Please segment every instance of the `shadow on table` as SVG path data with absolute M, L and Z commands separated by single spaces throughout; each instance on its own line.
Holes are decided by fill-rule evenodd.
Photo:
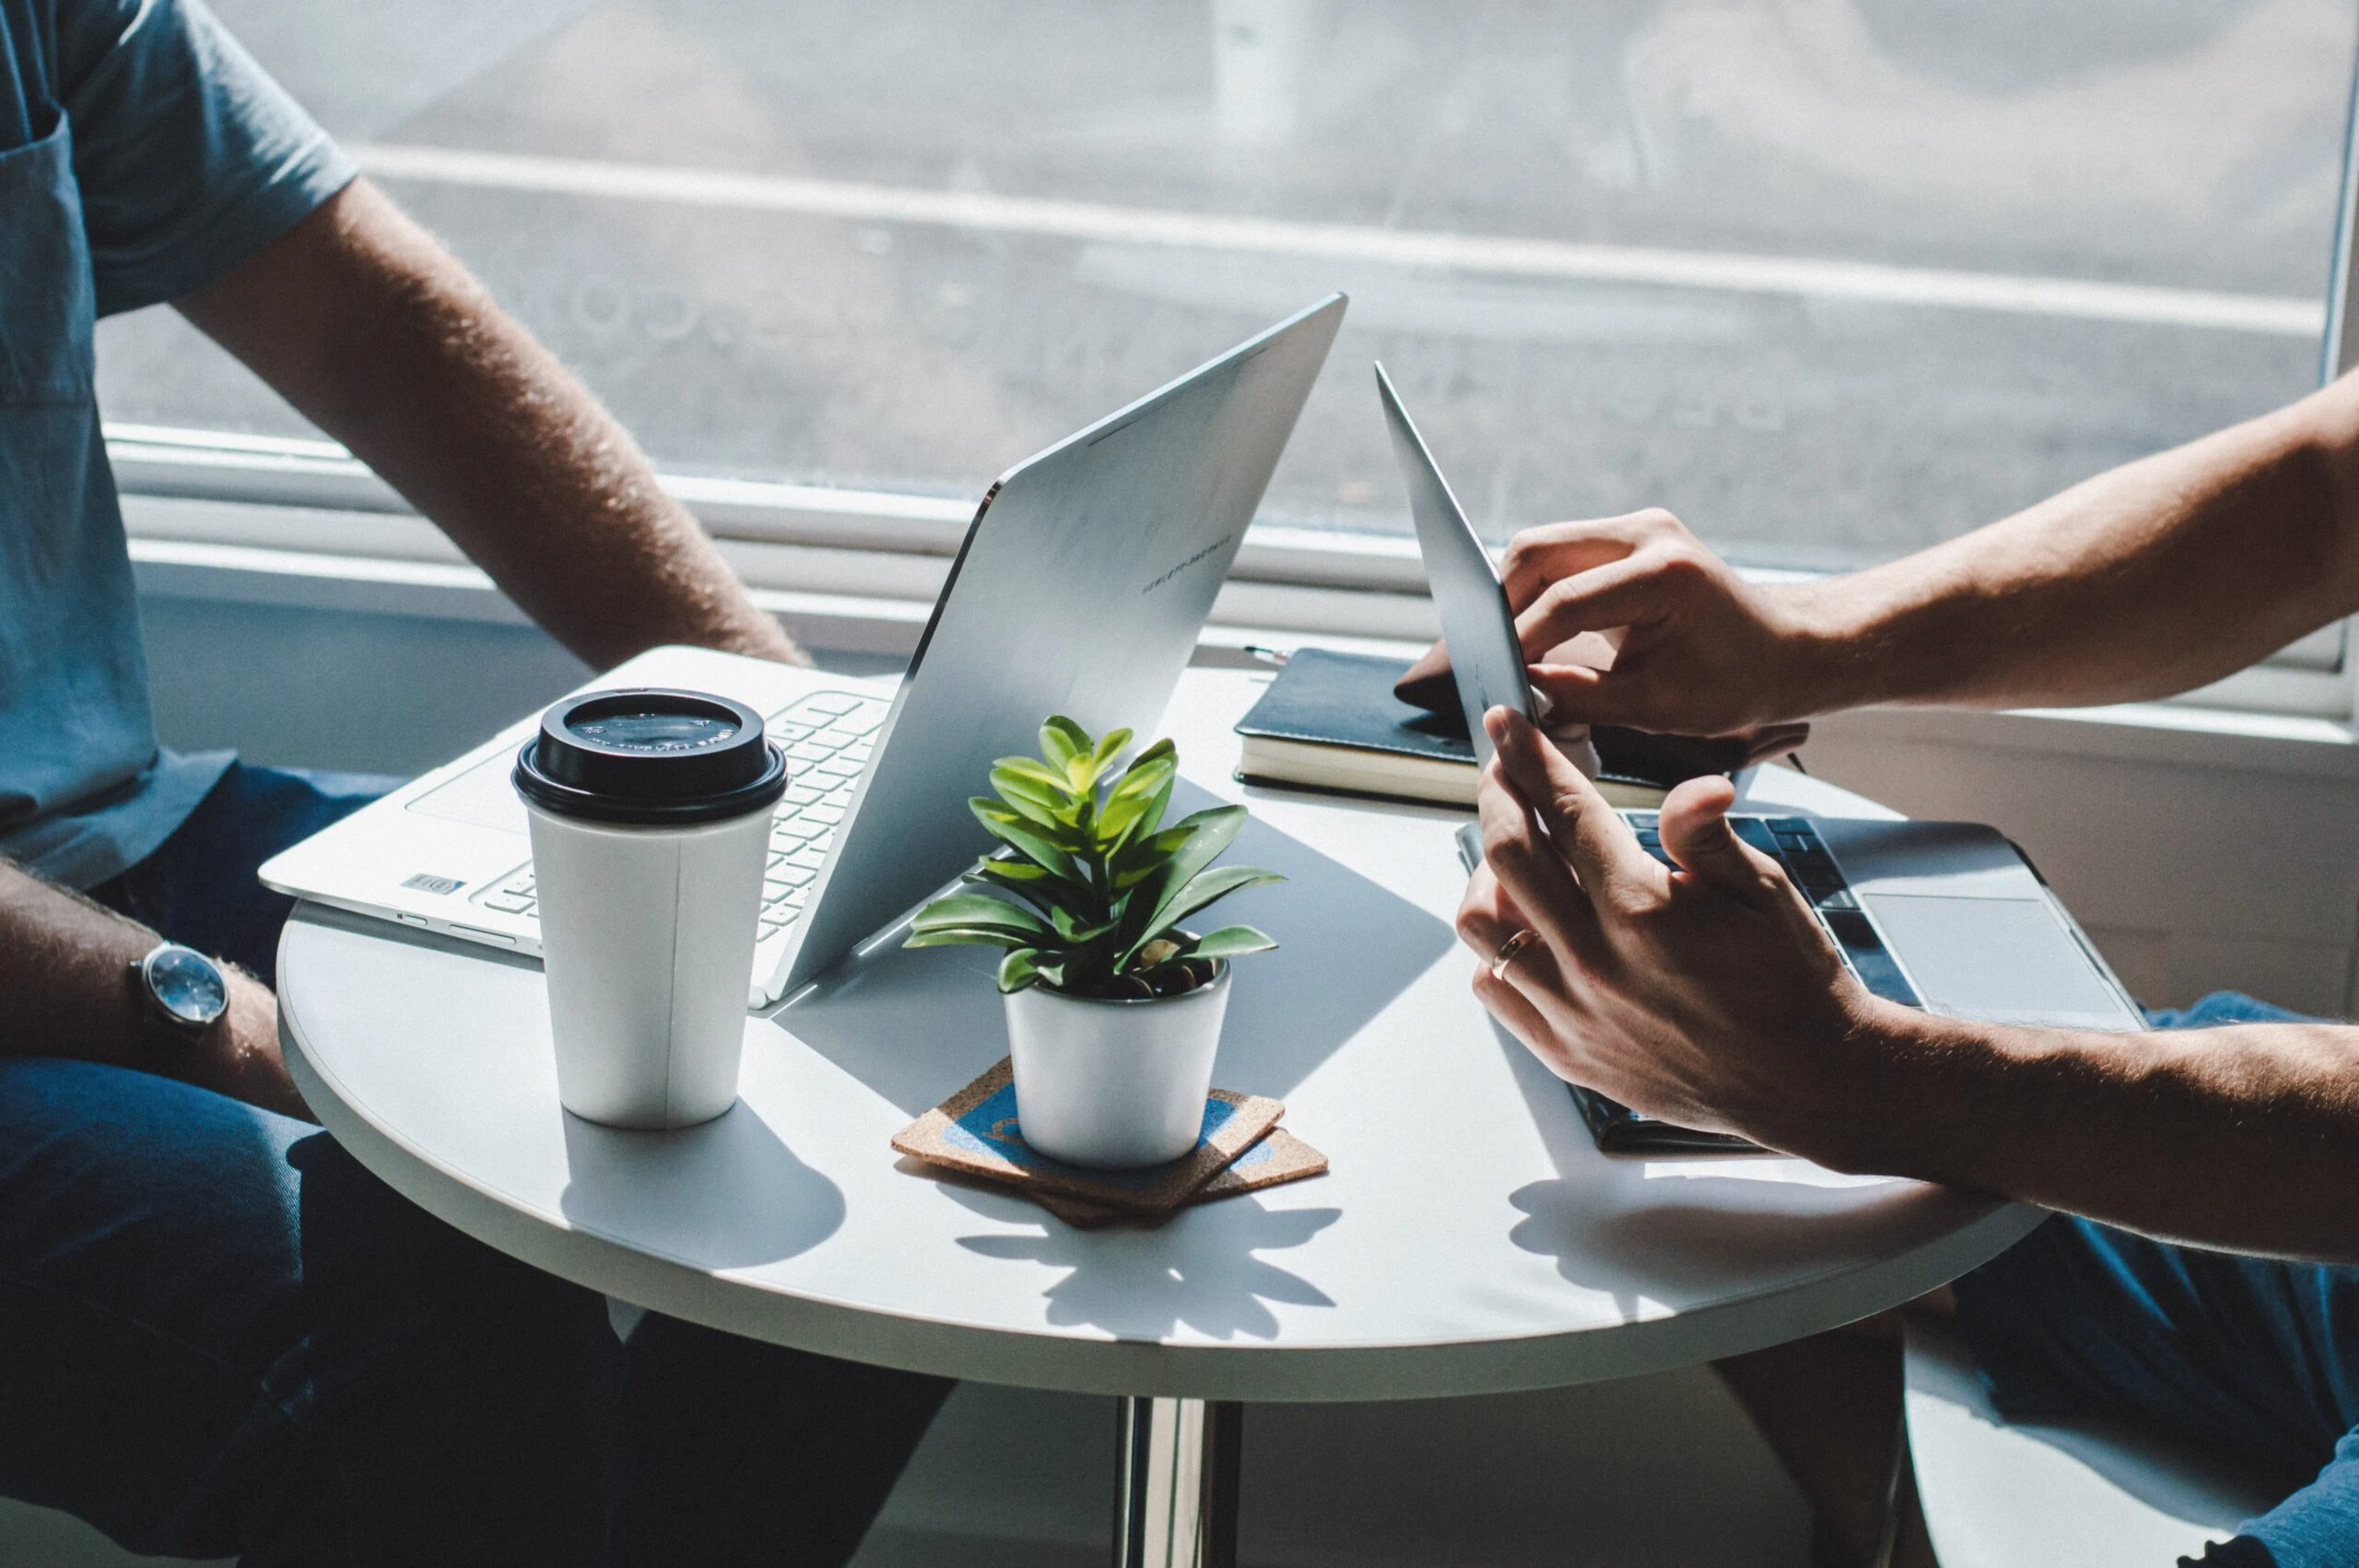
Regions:
M 1572 1282 L 1614 1293 L 1630 1314 L 1642 1297 L 1803 1282 L 1843 1260 L 1871 1263 L 1896 1246 L 1925 1239 L 1941 1227 L 1927 1223 L 1927 1206 L 1955 1201 L 1960 1223 L 1986 1202 L 1897 1181 L 1876 1182 L 1870 1189 L 1694 1172 L 1691 1162 L 1601 1160 L 1600 1178 L 1578 1177 L 1527 1184 L 1509 1199 L 1527 1216 L 1509 1235 L 1519 1247 L 1557 1258 L 1560 1274 Z
M 707 1269 L 738 1269 L 773 1262 L 804 1252 L 834 1233 L 845 1216 L 845 1201 L 835 1182 L 799 1160 L 748 1106 L 741 1101 L 718 1118 L 696 1128 L 665 1131 L 636 1131 L 603 1127 L 562 1112 L 569 1178 L 559 1205 L 568 1220 L 579 1228 L 640 1246 L 660 1237 L 652 1251 Z
M 1274 1339 L 1279 1327 L 1268 1303 L 1332 1307 L 1332 1300 L 1306 1280 L 1255 1255 L 1301 1246 L 1341 1216 L 1335 1208 L 1273 1211 L 1250 1194 L 1201 1207 L 1154 1229 L 1074 1230 L 1025 1204 L 1023 1216 L 1009 1212 L 1020 1200 L 944 1184 L 944 1192 L 979 1214 L 996 1220 L 1036 1218 L 1044 1229 L 1035 1235 L 984 1235 L 959 1238 L 959 1246 L 981 1256 L 1038 1263 L 1069 1271 L 1046 1291 L 1049 1322 L 1062 1327 L 1086 1326 L 1129 1340 L 1164 1339 L 1182 1327 L 1213 1340 Z
M 1509 1238 L 1526 1251 L 1552 1258 L 1567 1281 L 1612 1295 L 1625 1321 L 1638 1317 L 1643 1303 L 1723 1289 L 1756 1291 L 1814 1277 L 1846 1259 L 1868 1260 L 1939 1231 L 1945 1222 L 1934 1210 L 1954 1204 L 1954 1221 L 1964 1222 L 1989 1200 L 1889 1178 L 1845 1176 L 1781 1155 L 1606 1155 L 1595 1147 L 1565 1086 L 1496 1021 L 1495 1027 L 1558 1176 L 1527 1184 L 1508 1196 L 1522 1215 Z
M 1216 906 L 1217 923 L 1247 922 L 1263 928 L 1282 945 L 1238 963 L 1215 1080 L 1222 1086 L 1281 1098 L 1359 1031 L 1447 951 L 1456 939 L 1449 924 L 1258 818 L 1250 820 L 1221 863 L 1261 866 L 1286 876 L 1286 883 L 1240 893 Z M 998 950 L 975 948 L 903 950 L 896 938 L 846 966 L 804 1000 L 774 1015 L 776 1023 L 912 1117 L 932 1107 L 1007 1054 L 1002 1002 L 992 982 Z M 1185 781 L 1174 792 L 1172 817 L 1220 802 Z

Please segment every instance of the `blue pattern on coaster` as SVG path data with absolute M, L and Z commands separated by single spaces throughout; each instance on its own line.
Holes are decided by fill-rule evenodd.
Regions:
M 1248 1149 L 1226 1168 L 1229 1175 L 1242 1176 L 1275 1157 L 1276 1141 L 1265 1137 Z
M 1061 1170 L 1075 1169 L 1041 1154 L 1021 1141 L 1015 1088 L 1010 1082 L 945 1126 L 941 1136 L 946 1144 L 972 1154 L 993 1155 L 1025 1168 Z M 1092 1183 L 1140 1191 L 1162 1182 L 1171 1166 L 1165 1164 L 1133 1170 L 1089 1170 L 1084 1173 Z M 1236 1113 L 1237 1107 L 1226 1100 L 1208 1096 L 1198 1144 L 1211 1140 Z M 1259 1145 L 1241 1155 L 1238 1164 L 1269 1156 L 1268 1151 Z

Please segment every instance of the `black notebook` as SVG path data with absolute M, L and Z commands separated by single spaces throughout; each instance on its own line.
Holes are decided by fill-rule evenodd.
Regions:
M 1244 743 L 1238 776 L 1240 781 L 1469 807 L 1474 802 L 1477 776 L 1475 755 L 1464 720 L 1455 710 L 1436 713 L 1402 701 L 1392 693 L 1407 664 L 1379 657 L 1304 647 L 1290 657 L 1258 703 L 1236 727 Z M 1689 777 L 1727 770 L 1736 763 L 1690 753 L 1705 743 L 1601 726 L 1590 732 L 1602 764 L 1598 784 L 1611 804 L 1651 809 L 1672 786 Z

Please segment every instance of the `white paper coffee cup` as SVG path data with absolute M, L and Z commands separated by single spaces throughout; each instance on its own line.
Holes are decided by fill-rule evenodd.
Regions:
M 688 691 L 631 690 L 588 694 L 551 708 L 538 734 L 521 751 L 513 778 L 529 820 L 559 1097 L 567 1110 L 605 1125 L 675 1129 L 711 1119 L 734 1103 L 770 818 L 785 786 L 785 762 L 753 710 L 728 699 Z

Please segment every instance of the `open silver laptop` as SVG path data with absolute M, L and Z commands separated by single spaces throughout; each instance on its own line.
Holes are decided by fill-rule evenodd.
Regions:
M 1097 733 L 1122 726 L 1148 732 L 1170 697 L 1339 327 L 1346 301 L 1337 293 L 1005 473 L 980 505 L 907 673 L 898 683 L 857 681 L 693 649 L 655 649 L 585 686 L 672 685 L 713 690 L 754 706 L 788 750 L 791 785 L 776 822 L 749 1003 L 765 1006 L 799 989 L 970 865 L 990 842 L 966 807 L 997 756 L 1033 752 L 1043 718 L 1062 712 Z M 515 752 L 537 723 L 537 714 L 264 864 L 262 880 L 281 892 L 495 946 L 537 954 L 540 939 L 525 821 L 507 778 Z
M 1781 861 L 1860 979 L 1877 995 L 1941 1014 L 1995 1022 L 2129 1031 L 2146 1027 L 2142 1013 L 2057 897 L 2011 842 L 1989 825 L 1949 822 L 1872 820 L 1738 813 L 1730 819 L 1745 841 Z M 1478 715 L 1501 703 L 1532 714 L 1530 691 L 1510 607 L 1489 558 L 1379 364 L 1378 390 L 1408 490 L 1421 553 L 1461 696 L 1487 760 Z M 1666 863 L 1654 812 L 1623 810 L 1644 848 Z M 1601 1119 L 1585 1103 L 1594 1131 Z

